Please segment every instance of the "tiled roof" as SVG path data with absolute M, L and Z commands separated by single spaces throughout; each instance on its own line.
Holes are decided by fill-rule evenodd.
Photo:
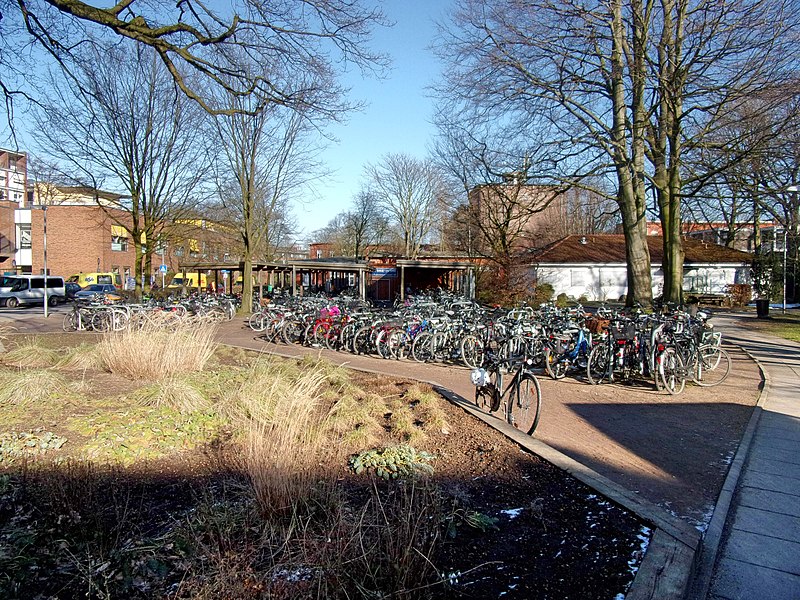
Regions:
M 603 263 L 601 264 L 626 263 L 624 235 L 618 234 L 599 234 L 597 235 L 571 235 L 563 238 L 531 253 L 532 263 L 545 264 Z M 684 264 L 709 263 L 750 263 L 753 257 L 748 253 L 688 238 L 683 238 L 685 257 Z M 662 236 L 647 236 L 647 240 L 652 264 L 661 264 L 663 257 Z

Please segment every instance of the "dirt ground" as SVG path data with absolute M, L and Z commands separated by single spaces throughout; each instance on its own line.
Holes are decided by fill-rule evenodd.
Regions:
M 432 434 L 422 448 L 437 456 L 435 482 L 451 507 L 460 503 L 462 519 L 454 523 L 453 534 L 435 559 L 447 584 L 426 591 L 431 597 L 578 598 L 612 598 L 625 592 L 648 541 L 648 526 L 549 464 L 527 453 L 457 407 L 441 401 L 447 413 L 447 430 Z M 542 375 L 543 415 L 535 437 L 704 531 L 728 468 L 759 395 L 762 380 L 756 364 L 735 347 L 727 347 L 734 364 L 730 378 L 717 388 L 689 388 L 678 397 L 656 391 L 647 383 L 593 386 L 579 376 L 555 382 Z M 229 475 L 214 462 L 224 450 L 217 447 L 216 454 L 184 454 L 180 459 L 150 462 L 149 466 L 130 467 L 116 482 L 128 477 L 141 493 L 138 518 L 144 523 L 158 513 L 160 525 L 177 522 L 195 509 L 189 506 L 209 489 L 229 488 L 225 482 Z M 441 385 L 468 399 L 474 394 L 467 369 L 449 365 L 421 365 L 283 345 L 266 345 L 239 320 L 222 325 L 218 340 L 227 344 L 295 356 L 312 354 L 365 372 L 356 377 L 402 395 L 414 379 Z M 165 590 L 184 590 L 183 597 L 192 597 L 192 583 L 205 582 L 208 574 L 169 556 L 155 556 L 163 564 L 155 571 L 140 566 L 152 563 L 129 556 L 131 563 L 119 567 L 119 573 L 142 568 L 137 584 L 123 595 L 146 598 L 182 596 Z M 36 515 L 41 489 L 28 496 L 15 486 L 15 472 L 7 470 L 0 486 L 0 526 L 28 526 L 27 516 Z M 30 583 L 31 587 L 5 590 L 7 597 L 30 597 L 31 590 L 50 590 L 53 597 L 69 597 L 79 590 L 80 577 L 45 551 L 34 573 L 58 573 L 58 577 Z M 103 404 L 103 393 L 92 394 L 92 387 L 130 391 L 130 384 L 100 372 L 83 379 L 87 396 Z M 62 420 L 49 414 L 43 423 L 33 413 L 25 428 L 45 427 L 66 438 L 69 432 L 58 429 Z M 87 334 L 54 335 L 55 345 L 74 345 L 95 337 Z M 35 324 L 39 332 L 57 330 L 61 321 Z M 46 536 L 39 540 L 44 549 L 61 543 Z M 342 470 L 341 479 L 357 487 L 362 484 Z M 65 403 L 64 410 L 79 413 L 87 409 Z M 263 572 L 264 584 L 269 585 L 275 572 Z M 225 593 L 213 597 L 259 597 Z M 60 520 L 45 531 L 60 532 Z M 4 531 L 0 532 L 0 546 L 9 540 Z M 0 563 L 7 559 L 7 545 L 0 554 Z M 176 492 L 165 499 L 164 488 Z M 298 588 L 293 597 L 306 597 Z
M 191 521 L 205 498 L 217 493 L 214 505 L 242 502 L 230 466 L 239 450 L 225 435 L 212 446 L 185 450 L 174 458 L 141 460 L 110 471 L 60 473 L 58 464 L 42 472 L 15 461 L 3 468 L 0 500 L 0 568 L 11 575 L 3 585 L 5 598 L 43 597 L 70 598 L 85 590 L 102 581 L 107 593 L 130 598 L 185 597 L 264 598 L 280 583 L 281 597 L 315 597 L 304 584 L 286 576 L 288 566 L 252 562 L 258 554 L 231 531 L 225 541 L 225 564 L 248 563 L 248 590 L 217 588 L 210 594 L 208 565 L 218 558 L 219 550 L 206 557 L 201 551 L 179 552 L 176 523 Z M 608 599 L 624 594 L 634 575 L 650 534 L 647 524 L 548 463 L 527 452 L 459 408 L 441 398 L 442 424 L 430 428 L 423 413 L 413 423 L 426 432 L 414 446 L 433 455 L 434 474 L 430 481 L 445 506 L 449 525 L 441 533 L 445 540 L 433 558 L 440 583 L 409 595 L 413 598 L 543 598 Z M 104 415 L 140 414 L 126 398 L 138 385 L 101 371 L 85 370 L 68 374 L 86 393 L 83 403 L 64 401 L 44 410 L 15 415 L 11 423 L 16 431 L 46 431 L 68 442 L 46 454 L 49 458 L 80 457 L 83 445 L 93 443 L 93 434 L 79 435 L 68 423 L 88 418 L 100 424 Z M 417 384 L 410 378 L 354 372 L 353 381 L 384 398 L 416 410 L 415 400 L 403 401 Z M 334 452 L 324 469 L 352 491 L 368 485 L 368 479 L 352 474 Z M 90 340 L 84 334 L 54 334 L 47 342 L 55 348 Z M 85 537 L 93 526 L 104 535 L 102 561 L 89 551 L 96 541 Z M 385 443 L 394 437 L 390 412 L 385 414 Z M 123 430 L 116 428 L 118 441 L 127 444 Z M 568 381 L 555 383 L 567 390 L 574 384 Z M 391 486 L 378 482 L 389 495 Z

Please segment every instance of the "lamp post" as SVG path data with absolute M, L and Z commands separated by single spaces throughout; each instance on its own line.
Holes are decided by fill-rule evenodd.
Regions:
M 786 315 L 787 285 L 787 264 L 788 242 L 787 234 L 790 223 L 788 221 L 784 227 L 783 254 L 783 299 L 782 314 Z M 800 189 L 797 185 L 792 185 L 787 188 L 787 192 L 797 193 Z M 791 210 L 788 212 L 792 213 L 795 211 Z M 796 288 L 796 281 L 795 283 L 795 290 Z M 791 202 L 790 207 L 791 209 Z
M 48 279 L 47 256 L 47 205 L 40 205 L 43 212 L 43 256 L 44 278 L 44 317 L 48 319 Z

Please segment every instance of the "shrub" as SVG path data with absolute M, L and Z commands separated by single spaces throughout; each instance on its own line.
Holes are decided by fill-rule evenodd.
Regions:
M 433 469 L 429 464 L 433 456 L 425 452 L 419 452 L 411 446 L 402 445 L 378 450 L 371 450 L 362 452 L 352 457 L 349 462 L 351 469 L 357 474 L 374 469 L 376 475 L 384 479 L 408 478 L 422 474 L 433 474 Z
M 552 285 L 548 283 L 540 283 L 535 288 L 533 298 L 534 305 L 538 306 L 550 302 L 554 293 L 554 289 Z
M 728 286 L 728 292 L 730 295 L 732 304 L 736 306 L 742 306 L 748 304 L 752 299 L 752 286 L 748 284 L 732 284 Z
M 555 302 L 558 307 L 562 308 L 566 307 L 569 303 L 569 298 L 565 293 L 561 293 L 557 295 L 556 302 Z

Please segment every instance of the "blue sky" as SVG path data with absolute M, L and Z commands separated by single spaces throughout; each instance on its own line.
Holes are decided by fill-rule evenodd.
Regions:
M 426 89 L 439 75 L 440 65 L 428 48 L 436 35 L 435 21 L 444 21 L 452 4 L 450 0 L 387 0 L 383 5 L 384 11 L 394 26 L 376 31 L 373 44 L 375 50 L 390 55 L 393 67 L 385 79 L 364 79 L 357 73 L 344 81 L 352 89 L 351 98 L 367 102 L 364 110 L 351 116 L 347 123 L 333 128 L 332 132 L 337 139 L 320 157 L 332 174 L 316 186 L 317 196 L 294 210 L 301 232 L 299 238 L 325 226 L 334 215 L 347 209 L 361 186 L 363 169 L 367 163 L 376 163 L 387 153 L 405 153 L 422 159 L 428 154 L 428 145 L 435 132 L 430 122 L 433 116 L 434 104 Z

